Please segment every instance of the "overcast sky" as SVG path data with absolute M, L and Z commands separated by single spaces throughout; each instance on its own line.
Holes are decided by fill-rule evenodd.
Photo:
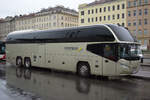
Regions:
M 26 14 L 36 12 L 43 8 L 53 7 L 57 5 L 62 5 L 66 7 L 68 7 L 72 9 L 78 10 L 78 5 L 84 3 L 89 3 L 94 1 L 96 0 L 1 0 L 0 5 L 0 18 L 3 18 L 7 16 L 13 16 L 22 14 Z

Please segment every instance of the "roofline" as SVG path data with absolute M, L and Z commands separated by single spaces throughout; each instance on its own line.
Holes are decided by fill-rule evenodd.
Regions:
M 113 2 L 117 2 L 117 1 L 125 1 L 126 2 L 126 0 L 110 0 L 110 1 L 106 1 L 106 2 L 99 2 L 99 1 L 95 1 L 88 4 L 85 4 L 83 7 L 82 6 L 80 7 L 80 4 L 78 8 L 80 9 L 80 8 L 87 8 L 87 7 L 97 6 L 97 5 L 103 5 L 103 4 L 107 4 L 107 3 L 113 3 Z M 93 3 L 93 4 L 92 4 Z M 82 4 L 81 5 L 82 5 Z

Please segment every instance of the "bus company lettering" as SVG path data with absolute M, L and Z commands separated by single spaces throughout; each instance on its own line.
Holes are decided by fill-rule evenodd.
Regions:
M 78 47 L 64 47 L 65 50 L 78 50 Z
M 64 47 L 65 50 L 75 50 L 79 51 L 79 52 L 83 50 L 82 48 L 76 47 Z

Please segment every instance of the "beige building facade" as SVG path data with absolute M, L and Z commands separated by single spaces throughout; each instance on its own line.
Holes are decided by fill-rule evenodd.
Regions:
M 130 31 L 133 35 L 134 36 L 135 36 L 142 45 L 143 49 L 149 49 L 150 51 L 150 0 L 127 0 L 127 5 L 128 3 L 127 8 L 127 26 Z
M 10 17 L 6 17 L 5 19 L 0 19 L 0 40 L 4 41 L 8 33 L 14 31 L 15 29 L 15 25 L 14 18 Z
M 5 40 L 5 38 L 9 32 L 23 30 L 41 30 L 54 29 L 70 27 L 77 27 L 78 25 L 78 12 L 77 12 L 74 10 L 67 8 L 66 8 L 62 6 L 57 6 L 55 7 L 46 9 L 42 9 L 40 12 L 34 13 L 28 15 L 24 15 L 16 16 L 10 20 L 5 21 L 7 20 L 6 19 L 0 20 L 0 40 Z
M 55 29 L 69 27 L 74 27 L 78 26 L 78 12 L 74 11 L 76 10 L 70 10 L 72 9 L 65 8 L 62 6 L 57 6 L 57 7 L 45 9 L 41 10 L 41 11 L 34 14 L 27 15 L 21 16 L 17 18 L 16 19 L 16 30 L 20 30 L 35 29 L 44 30 L 51 29 Z
M 88 4 L 83 4 L 79 5 L 79 26 L 87 25 L 100 24 L 119 24 L 125 26 L 126 26 L 126 0 L 97 0 L 93 2 Z

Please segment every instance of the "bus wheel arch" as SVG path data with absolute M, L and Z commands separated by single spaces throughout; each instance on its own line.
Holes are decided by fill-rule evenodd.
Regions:
M 23 63 L 22 58 L 21 56 L 17 56 L 16 59 L 16 64 L 18 67 L 22 67 Z
M 76 70 L 77 74 L 83 77 L 88 77 L 91 73 L 91 71 L 89 63 L 86 61 L 79 61 L 77 64 L 77 69 Z
M 26 68 L 30 68 L 32 65 L 31 66 L 31 61 L 30 57 L 25 57 L 24 60 L 24 65 Z

